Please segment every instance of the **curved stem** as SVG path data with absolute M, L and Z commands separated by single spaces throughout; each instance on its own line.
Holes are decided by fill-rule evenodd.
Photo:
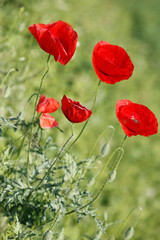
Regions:
M 137 210 L 138 210 L 138 213 L 133 225 L 134 228 L 136 224 L 139 219 L 142 212 L 142 208 L 138 207 L 136 207 L 132 209 L 127 216 L 118 229 L 115 234 L 115 237 L 119 237 L 118 236 L 122 230 L 125 225 L 126 225 L 129 220 L 129 219 L 133 213 Z
M 40 186 L 49 174 L 51 171 L 53 167 L 59 159 L 60 157 L 60 156 L 65 148 L 69 142 L 73 137 L 74 135 L 73 131 L 73 127 L 74 123 L 72 123 L 71 128 L 71 135 L 64 144 L 58 154 L 50 167 L 46 173 L 36 187 L 36 189 L 40 187 Z
M 90 118 L 85 122 L 85 123 L 80 132 L 76 138 L 71 144 L 67 150 L 68 151 L 72 148 L 70 147 L 74 147 L 73 146 L 78 140 L 82 134 L 88 123 Z M 94 111 L 97 99 L 98 92 L 101 82 L 99 79 L 98 86 L 97 87 L 95 96 L 93 106 L 91 110 L 93 112 Z
M 93 112 L 94 111 L 97 99 L 98 92 L 101 82 L 99 79 L 98 86 L 97 87 L 95 96 L 93 106 L 91 110 Z
M 120 147 L 119 148 L 119 152 L 117 157 L 115 161 L 115 165 L 114 165 L 109 173 L 108 173 L 106 178 L 103 184 L 98 192 L 95 196 L 91 201 L 87 203 L 78 210 L 81 210 L 86 207 L 93 203 L 99 196 L 103 190 L 106 184 L 109 179 L 110 175 L 114 168 L 115 171 L 117 169 L 121 159 L 122 159 L 122 155 L 120 154 L 124 153 L 122 151 L 125 141 L 127 137 L 127 135 L 125 135 L 125 136 Z M 72 210 L 68 212 L 64 215 L 68 215 L 72 213 L 76 212 L 76 210 Z M 109 159 L 107 163 L 108 164 L 111 160 L 114 154 L 115 154 L 115 150 L 114 152 Z M 116 150 L 117 152 L 117 149 Z
M 48 176 L 56 162 L 59 160 L 60 156 L 62 153 L 64 149 L 69 142 L 72 138 L 74 135 L 73 131 L 73 127 L 74 123 L 72 123 L 71 128 L 71 135 L 64 144 L 56 157 L 54 161 L 48 170 L 40 181 L 35 188 L 32 188 L 27 198 L 27 200 L 28 202 L 30 198 L 32 193 L 33 192 L 37 190 L 43 182 L 47 176 Z M 53 220 L 52 218 L 51 222 Z
M 33 114 L 31 127 L 30 132 L 29 139 L 28 148 L 27 163 L 27 184 L 29 187 L 29 170 L 30 154 L 31 143 L 33 132 L 33 126 L 36 112 L 36 108 L 38 101 L 38 100 L 40 93 L 42 87 L 43 81 L 49 70 L 49 63 L 50 55 L 49 53 L 47 60 L 47 68 L 41 79 L 41 80 L 38 92 L 36 97 L 34 110 Z
M 127 135 L 125 135 L 125 136 L 120 147 L 116 162 L 115 163 L 115 164 L 112 169 L 117 170 L 117 169 L 122 158 L 121 154 L 124 153 L 122 151 L 122 150 L 124 146 L 124 144 L 127 138 Z M 123 153 L 121 153 L 121 152 L 122 152 Z
M 33 123 L 39 122 L 38 121 L 40 118 L 42 114 L 43 113 L 39 113 L 36 119 Z
M 0 89 L 6 81 L 10 74 L 13 72 L 20 71 L 16 68 L 11 68 L 13 69 L 10 69 L 8 73 L 6 75 L 2 81 L 0 85 Z
M 110 142 L 114 134 L 114 127 L 110 125 L 109 126 L 107 125 L 102 131 L 95 142 L 92 148 L 91 149 L 90 153 L 89 154 L 88 158 L 90 158 L 93 153 L 94 150 L 96 146 L 102 135 L 103 135 L 107 128 L 111 128 L 113 130 L 110 137 L 109 136 L 108 144 Z
M 24 135 L 23 137 L 20 145 L 17 153 L 17 160 L 20 154 L 25 140 L 26 136 Z
M 93 203 L 98 197 L 102 191 L 108 179 L 107 177 L 106 179 L 102 186 L 100 190 L 92 200 L 84 205 L 80 208 L 78 209 L 81 210 L 86 207 Z M 64 215 L 68 215 L 73 213 L 77 211 L 76 210 L 72 210 L 68 212 Z
M 120 147 L 118 147 L 110 156 L 107 160 L 105 164 L 97 178 L 95 183 L 94 184 L 91 189 L 91 192 L 93 192 L 95 187 L 96 186 L 98 181 L 102 175 L 104 171 L 113 158 L 114 156 L 117 152 L 118 151 L 119 152 L 120 151 Z
M 120 147 L 117 148 L 111 155 L 106 162 L 97 179 L 95 183 L 91 189 L 92 192 L 95 187 L 102 174 L 106 168 L 113 158 L 116 153 L 118 152 L 117 158 L 116 158 L 114 166 L 113 166 L 111 171 L 113 171 L 113 169 L 115 170 L 117 169 L 122 157 L 123 152 L 122 148 L 123 149 L 124 144 L 127 137 L 127 135 L 125 135 L 125 136 Z

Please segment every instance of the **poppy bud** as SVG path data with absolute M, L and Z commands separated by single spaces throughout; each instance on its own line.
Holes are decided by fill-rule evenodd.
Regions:
M 45 113 L 43 113 L 40 119 L 40 124 L 41 128 L 51 128 L 59 126 L 58 125 L 57 121 L 50 115 Z
M 108 180 L 108 182 L 113 182 L 115 180 L 117 172 L 115 171 L 117 170 L 112 170 L 109 175 Z
M 125 240 L 128 240 L 132 238 L 134 234 L 134 228 L 132 227 L 130 227 L 126 230 L 125 235 Z
M 110 144 L 108 143 L 106 143 L 102 146 L 101 151 L 101 156 L 104 157 L 109 153 L 110 149 Z
M 51 230 L 47 230 L 44 234 L 42 240 L 52 240 L 53 238 L 53 232 Z
M 52 113 L 56 111 L 60 106 L 58 101 L 56 99 L 52 98 L 48 98 L 44 95 L 43 94 L 40 98 L 38 103 L 36 109 L 38 113 Z

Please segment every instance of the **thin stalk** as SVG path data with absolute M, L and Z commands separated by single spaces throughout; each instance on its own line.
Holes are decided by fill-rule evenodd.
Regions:
M 28 202 L 30 198 L 32 193 L 33 192 L 37 190 L 43 182 L 47 176 L 48 176 L 56 162 L 60 159 L 60 155 L 61 155 L 64 149 L 69 142 L 72 138 L 74 136 L 73 129 L 73 125 L 74 125 L 72 122 L 71 129 L 71 135 L 64 144 L 56 157 L 54 161 L 48 170 L 40 181 L 34 189 L 33 187 L 29 194 L 27 198 L 27 200 Z
M 114 161 L 116 162 L 114 166 L 110 172 L 108 173 L 107 177 L 104 182 L 100 189 L 93 199 L 89 202 L 87 203 L 78 210 L 81 210 L 86 207 L 93 203 L 99 196 L 103 190 L 110 176 L 111 172 L 113 169 L 117 169 L 117 168 L 122 157 L 120 155 L 120 151 L 119 153 L 116 160 Z M 127 137 L 127 136 L 126 134 L 122 142 L 120 149 L 123 149 L 124 144 Z M 72 213 L 76 212 L 76 210 L 72 210 L 68 212 L 64 215 L 68 215 Z M 113 157 L 113 154 L 112 155 Z M 111 158 L 110 159 L 111 161 Z
M 29 187 L 29 170 L 30 154 L 31 142 L 33 134 L 33 126 L 36 112 L 36 108 L 38 101 L 38 100 L 40 93 L 42 87 L 43 81 L 49 70 L 49 63 L 50 55 L 49 53 L 47 60 L 47 68 L 41 79 L 41 80 L 37 96 L 36 97 L 34 110 L 33 114 L 31 127 L 30 132 L 29 139 L 28 148 L 27 163 L 27 184 Z
M 0 89 L 6 81 L 10 74 L 13 72 L 20 71 L 16 68 L 11 68 L 13 69 L 10 69 L 8 73 L 6 75 L 2 81 L 0 85 Z
M 39 114 L 34 122 L 34 123 L 38 122 L 38 121 L 40 118 L 42 114 L 43 113 L 39 113 Z
M 120 147 L 118 157 L 117 155 L 117 159 L 113 168 L 115 170 L 117 170 L 118 167 L 122 157 L 121 156 L 121 152 L 124 146 L 124 144 L 127 138 L 127 135 L 125 135 L 125 136 Z
M 25 140 L 26 136 L 24 135 L 21 142 L 20 146 L 17 153 L 17 160 L 20 154 Z
M 125 135 L 125 136 L 120 147 L 117 148 L 111 155 L 106 162 L 98 177 L 97 178 L 96 182 L 95 183 L 91 189 L 92 192 L 95 187 L 98 181 L 102 175 L 102 174 L 106 168 L 113 158 L 113 157 L 116 153 L 118 150 L 117 160 L 116 158 L 115 164 L 112 168 L 113 171 L 113 169 L 115 170 L 117 169 L 121 159 L 122 150 L 126 139 L 127 137 L 127 135 Z
M 50 227 L 50 230 L 52 230 L 57 221 L 60 211 L 60 208 L 59 208 L 54 218 L 53 217 L 53 221 Z
M 116 152 L 120 150 L 120 147 L 118 147 L 110 156 L 107 160 L 105 164 L 97 178 L 95 183 L 94 184 L 91 189 L 91 192 L 93 192 L 95 187 L 96 186 L 98 181 L 102 175 L 104 171 L 113 158 L 113 157 L 116 153 Z
M 74 135 L 73 131 L 73 127 L 74 123 L 72 123 L 71 128 L 71 135 L 64 144 L 58 154 L 50 167 L 46 173 L 38 184 L 36 188 L 36 189 L 40 187 L 40 186 L 46 178 L 50 173 L 53 167 L 57 162 L 59 160 L 60 156 L 65 148 L 69 142 L 73 137 Z
M 96 146 L 102 135 L 103 135 L 107 128 L 111 128 L 113 130 L 111 135 L 108 141 L 108 144 L 110 142 L 113 136 L 114 132 L 114 128 L 110 125 L 111 126 L 106 126 L 102 131 L 95 142 L 89 154 L 88 158 L 90 158 L 93 153 L 94 150 Z
M 108 180 L 108 179 L 107 177 L 101 188 L 94 198 L 89 202 L 82 206 L 79 210 L 81 210 L 86 207 L 93 203 L 99 196 L 103 189 L 105 185 Z M 68 212 L 64 215 L 68 215 L 73 213 L 77 211 L 76 210 L 72 210 Z
M 133 213 L 137 210 L 139 211 L 137 216 L 133 225 L 134 228 L 135 226 L 136 225 L 138 220 L 139 220 L 140 216 L 142 213 L 142 208 L 138 207 L 136 207 L 132 209 L 127 216 L 118 229 L 115 234 L 115 237 L 118 237 L 120 233 L 129 220 L 129 219 Z
M 56 130 L 57 128 L 60 132 L 64 133 L 64 132 L 60 127 L 56 127 Z
M 104 188 L 109 178 L 110 174 L 110 171 L 108 175 L 107 176 L 107 177 L 99 191 L 91 201 L 82 206 L 79 210 L 81 210 L 86 207 L 93 203 L 99 196 L 102 191 Z M 124 145 L 125 141 L 127 137 L 127 136 L 126 134 L 122 142 L 121 147 L 118 148 L 118 149 L 122 149 Z M 75 210 L 70 210 L 72 211 L 68 211 L 65 215 L 69 215 L 77 211 Z M 48 221 L 47 222 L 46 224 L 50 222 L 54 221 L 55 217 L 53 218 Z M 116 160 L 116 162 L 117 163 L 118 162 L 119 164 L 119 158 L 118 160 L 119 156 L 119 153 Z M 115 151 L 117 151 L 117 148 L 111 156 L 110 159 L 111 161 L 111 159 L 115 153 Z M 115 165 L 116 169 L 117 168 L 117 164 L 116 164 Z
M 85 122 L 85 123 L 80 132 L 74 141 L 72 142 L 67 151 L 69 151 L 78 140 L 82 134 L 88 123 L 90 118 Z M 99 79 L 98 86 L 97 87 L 95 96 L 93 106 L 91 110 L 93 112 L 94 111 L 97 99 L 98 92 L 101 82 Z

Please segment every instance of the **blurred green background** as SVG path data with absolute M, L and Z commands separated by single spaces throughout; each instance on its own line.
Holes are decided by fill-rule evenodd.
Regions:
M 4 98 L 3 88 L 0 93 L 0 116 L 16 116 L 24 107 L 31 94 L 37 91 L 41 77 L 45 69 L 48 54 L 41 50 L 35 39 L 28 30 L 28 26 L 35 23 L 49 23 L 60 19 L 71 24 L 79 35 L 78 44 L 74 58 L 65 66 L 55 62 L 52 56 L 50 60 L 50 69 L 43 86 L 43 93 L 48 97 L 53 97 L 60 101 L 65 93 L 69 98 L 79 101 L 88 108 L 92 107 L 93 99 L 98 81 L 92 65 L 92 52 L 95 44 L 101 40 L 123 47 L 129 54 L 135 66 L 133 75 L 129 80 L 120 82 L 114 85 L 101 84 L 95 111 L 82 137 L 72 150 L 78 156 L 78 160 L 85 158 L 102 130 L 108 125 L 114 126 L 115 132 L 111 145 L 111 151 L 121 144 L 124 134 L 116 117 L 115 106 L 117 100 L 126 98 L 145 105 L 153 111 L 159 120 L 160 86 L 160 66 L 159 62 L 160 56 L 160 14 L 160 2 L 156 0 L 129 1 L 125 0 L 118 1 L 100 0 L 47 0 L 43 1 L 11 0 L 0 0 L 0 76 L 1 82 L 12 67 L 20 69 L 7 80 L 12 82 Z M 124 219 L 134 207 L 143 207 L 142 215 L 136 226 L 136 230 L 133 239 L 138 240 L 156 240 L 160 234 L 160 202 L 160 162 L 159 133 L 148 138 L 140 136 L 128 138 L 125 145 L 125 153 L 119 168 L 118 175 L 115 181 L 106 187 L 98 200 L 94 204 L 100 217 L 107 211 L 109 222 Z M 95 224 L 90 218 L 85 218 L 78 224 L 74 219 L 74 215 L 65 219 L 65 236 L 69 239 L 85 239 L 84 234 L 94 236 L 95 232 Z M 59 110 L 53 114 L 61 128 L 65 130 L 65 134 L 62 134 L 55 129 L 46 132 L 52 136 L 60 147 L 69 136 L 70 124 Z M 0 144 L 2 152 L 10 137 L 14 137 L 14 132 L 9 132 L 5 139 L 0 139 Z M 109 131 L 100 141 L 95 150 L 95 154 L 99 152 L 104 140 L 108 139 Z M 33 108 L 30 104 L 26 111 L 25 119 L 31 120 Z M 75 126 L 75 133 L 78 133 L 84 123 Z M 106 158 L 96 166 L 100 168 L 105 164 Z M 96 174 L 96 168 L 90 175 Z

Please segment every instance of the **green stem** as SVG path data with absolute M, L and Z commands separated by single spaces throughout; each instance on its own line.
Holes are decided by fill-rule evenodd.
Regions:
M 64 144 L 56 157 L 54 161 L 46 173 L 36 187 L 36 189 L 40 187 L 40 186 L 49 174 L 51 171 L 53 167 L 59 159 L 60 157 L 60 156 L 65 148 L 69 142 L 73 137 L 74 135 L 73 131 L 73 127 L 74 123 L 72 123 L 71 128 L 71 135 Z
M 101 81 L 99 79 L 98 86 L 97 87 L 95 96 L 93 106 L 91 110 L 93 112 L 94 111 L 97 99 L 99 87 L 100 87 Z
M 88 158 L 90 158 L 93 153 L 94 150 L 99 140 L 106 130 L 107 128 L 111 128 L 112 130 L 111 136 L 109 137 L 108 144 L 110 142 L 114 134 L 114 130 L 113 126 L 109 125 L 111 126 L 106 126 L 102 131 L 95 142 L 89 154 Z
M 72 142 L 67 151 L 69 151 L 78 140 L 82 134 L 88 123 L 90 118 L 85 122 L 85 123 L 80 132 L 74 141 Z M 99 79 L 98 86 L 97 87 L 95 96 L 93 106 L 91 110 L 93 112 L 94 111 L 97 99 L 98 92 L 101 82 Z
M 119 149 L 119 154 L 118 152 L 117 161 L 116 159 L 115 164 L 112 168 L 112 170 L 115 169 L 113 170 L 117 170 L 117 169 L 122 158 L 122 153 L 123 155 L 124 149 L 123 151 L 124 144 L 127 138 L 127 136 L 126 134 Z
M 60 211 L 60 208 L 59 208 L 56 214 L 53 219 L 53 222 L 50 227 L 50 230 L 52 230 L 57 221 Z
M 17 160 L 20 154 L 25 140 L 26 136 L 24 135 L 21 142 L 20 146 L 17 153 Z
M 92 148 L 89 154 L 88 158 L 90 158 L 94 150 L 94 149 L 96 146 L 99 140 L 106 130 L 106 128 L 111 128 L 112 130 L 112 132 L 109 138 L 108 143 L 110 142 L 113 136 L 114 132 L 114 128 L 111 126 L 106 126 L 100 134 L 95 142 L 95 143 Z M 114 151 L 114 154 L 113 153 L 109 159 L 108 159 L 107 163 L 111 160 L 113 155 L 116 153 Z M 83 174 L 85 175 L 88 169 L 86 166 Z M 105 166 L 101 172 L 100 174 L 101 176 L 102 171 L 104 170 L 107 165 L 106 163 Z M 79 171 L 78 169 L 75 176 L 77 176 L 77 175 Z M 98 155 L 97 158 L 99 158 L 102 156 Z M 100 176 L 97 178 L 99 179 Z M 71 186 L 72 188 L 72 183 Z M 92 187 L 93 188 L 95 185 Z M 92 192 L 92 189 L 91 190 Z
M 99 196 L 103 189 L 105 185 L 108 180 L 108 178 L 106 178 L 106 179 L 98 193 L 96 195 L 91 201 L 84 205 L 80 208 L 78 209 L 81 210 L 86 207 L 93 203 Z M 68 212 L 64 215 L 68 215 L 73 213 L 77 211 L 76 210 L 72 210 Z
M 40 181 L 34 189 L 33 187 L 29 194 L 27 198 L 27 200 L 28 202 L 30 198 L 32 193 L 33 192 L 37 190 L 43 182 L 47 176 L 48 176 L 56 162 L 59 160 L 60 156 L 62 153 L 64 149 L 69 142 L 72 138 L 74 136 L 73 129 L 73 125 L 74 125 L 72 122 L 71 129 L 71 135 L 64 144 L 56 157 L 54 161 L 48 170 Z M 51 222 L 53 220 L 52 218 Z
M 91 201 L 87 203 L 78 210 L 81 210 L 86 207 L 93 203 L 99 196 L 103 190 L 109 178 L 111 173 L 113 170 L 113 169 L 116 170 L 119 164 L 122 157 L 120 156 L 120 152 L 123 150 L 118 150 L 120 151 L 118 155 L 116 160 L 114 161 L 116 162 L 114 166 L 111 171 L 108 173 L 107 177 L 104 182 L 102 186 L 98 192 L 95 196 Z M 127 136 L 126 134 L 123 140 L 120 148 L 118 149 L 123 149 L 124 144 L 127 137 Z M 68 215 L 72 213 L 76 212 L 76 210 L 72 210 L 68 212 L 64 215 Z M 107 164 L 110 162 L 113 156 L 113 154 L 112 154 Z M 116 150 L 117 152 L 117 149 Z
M 133 213 L 137 210 L 139 211 L 138 214 L 138 215 L 135 220 L 133 226 L 134 228 L 136 224 L 139 219 L 142 212 L 142 208 L 138 207 L 133 208 L 131 211 L 130 211 L 128 215 L 122 223 L 118 229 L 115 234 L 115 237 L 118 237 L 120 233 L 129 220 L 129 219 Z
M 106 163 L 103 168 L 98 177 L 95 183 L 91 189 L 92 192 L 95 187 L 102 174 L 106 168 L 113 158 L 117 151 L 118 151 L 118 153 L 117 157 L 115 161 L 115 165 L 112 167 L 112 171 L 113 169 L 115 170 L 117 169 L 119 164 L 121 160 L 123 151 L 122 151 L 125 141 L 127 137 L 127 135 L 125 135 L 125 136 L 120 147 L 117 148 L 111 155 L 106 162 Z
M 99 196 L 102 191 L 104 188 L 109 178 L 111 172 L 109 172 L 109 175 L 108 173 L 107 177 L 99 191 L 92 200 L 84 205 L 80 208 L 78 209 L 81 210 L 86 207 L 93 203 Z M 119 149 L 122 149 L 124 145 L 125 141 L 127 137 L 127 136 L 126 134 L 122 142 L 121 147 L 117 148 Z M 72 211 L 68 211 L 65 215 L 69 215 L 77 211 L 75 210 L 70 210 Z M 115 153 L 116 150 L 117 152 L 117 149 L 116 149 L 109 159 L 111 159 L 107 162 L 111 161 L 112 158 Z M 53 218 L 48 221 L 47 222 L 46 224 L 50 222 L 54 221 L 55 217 Z M 119 153 L 116 160 L 116 163 L 119 157 Z M 116 166 L 117 168 L 117 165 Z
M 33 134 L 33 126 L 36 112 L 36 108 L 38 101 L 38 100 L 41 90 L 43 82 L 43 81 L 49 70 L 49 63 L 50 55 L 49 53 L 47 60 L 47 68 L 41 79 L 41 80 L 37 96 L 36 97 L 34 110 L 33 114 L 31 127 L 30 131 L 29 140 L 28 148 L 27 163 L 27 184 L 29 187 L 29 170 L 30 154 L 31 142 Z
M 38 122 L 38 121 L 40 118 L 42 114 L 43 113 L 39 113 L 39 114 L 34 122 L 34 123 Z
M 64 133 L 64 132 L 60 127 L 56 127 L 60 132 Z
M 96 186 L 98 181 L 102 175 L 104 171 L 113 158 L 114 156 L 117 152 L 118 150 L 119 152 L 120 148 L 119 146 L 110 156 L 107 160 L 103 168 L 97 178 L 95 183 L 94 184 L 91 189 L 91 192 L 93 192 L 95 187 Z
M 11 68 L 13 69 L 10 69 L 8 73 L 6 75 L 2 82 L 1 81 L 0 87 L 0 89 L 5 82 L 11 73 L 13 72 L 20 71 L 16 68 Z

